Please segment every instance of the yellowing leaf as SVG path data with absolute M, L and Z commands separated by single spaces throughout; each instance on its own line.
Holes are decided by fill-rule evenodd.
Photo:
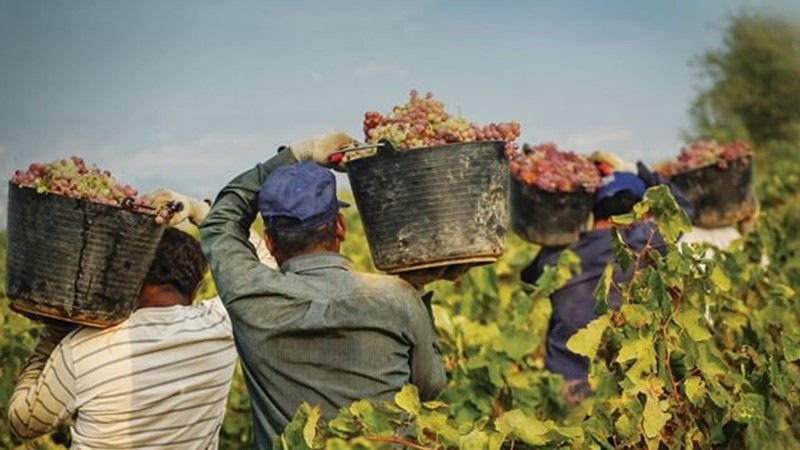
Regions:
M 414 416 L 419 415 L 421 405 L 418 393 L 417 387 L 411 384 L 404 386 L 395 396 L 395 403 L 408 413 Z
M 317 430 L 317 425 L 321 417 L 321 410 L 319 406 L 314 406 L 308 413 L 308 417 L 306 422 L 303 428 L 303 437 L 306 444 L 309 448 L 313 448 Z
M 496 429 L 503 433 L 517 437 L 527 444 L 540 446 L 545 445 L 549 442 L 547 435 L 549 429 L 545 423 L 533 417 L 525 415 L 521 410 L 514 409 L 503 414 L 496 420 L 495 425 Z
M 616 359 L 619 362 L 626 362 L 634 359 L 645 358 L 651 358 L 654 354 L 654 348 L 652 339 L 643 337 L 632 341 L 624 341 Z
M 702 406 L 705 396 L 705 382 L 699 377 L 693 376 L 688 378 L 683 382 L 686 395 L 692 403 L 694 405 L 699 407 Z
M 688 309 L 676 315 L 672 320 L 681 327 L 688 334 L 690 338 L 696 342 L 704 341 L 709 339 L 711 335 L 706 326 L 702 315 L 700 311 L 696 309 Z
M 713 284 L 721 291 L 726 292 L 730 290 L 731 286 L 731 280 L 722 268 L 718 266 L 715 266 L 711 273 L 710 278 Z
M 643 414 L 643 426 L 644 434 L 647 438 L 652 439 L 659 437 L 662 430 L 672 416 L 666 412 L 669 407 L 669 402 L 665 401 L 660 401 L 656 395 L 650 394 L 647 398 Z
M 609 325 L 610 320 L 608 315 L 604 315 L 599 317 L 590 323 L 584 328 L 575 333 L 567 342 L 567 348 L 574 353 L 585 356 L 592 360 L 596 356 L 597 350 L 601 342 L 602 336 Z

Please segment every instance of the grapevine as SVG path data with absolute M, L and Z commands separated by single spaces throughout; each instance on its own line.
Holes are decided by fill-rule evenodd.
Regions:
M 428 92 L 422 98 L 416 90 L 411 90 L 407 103 L 395 106 L 387 116 L 375 111 L 365 112 L 363 129 L 367 142 L 374 143 L 382 139 L 389 139 L 397 149 L 408 149 L 441 145 L 451 143 L 495 140 L 505 142 L 505 153 L 510 156 L 517 153 L 516 141 L 520 135 L 520 124 L 515 121 L 504 123 L 493 123 L 481 126 L 462 117 L 449 114 L 445 111 L 443 103 L 433 98 L 433 94 Z
M 572 192 L 582 188 L 588 192 L 595 192 L 599 186 L 601 181 L 600 173 L 595 164 L 585 157 L 570 151 L 559 151 L 554 143 L 545 143 L 533 147 L 523 146 L 523 154 L 518 154 L 512 158 L 509 164 L 509 168 L 512 175 L 527 184 L 549 192 Z
M 117 183 L 109 171 L 100 169 L 94 165 L 88 167 L 82 158 L 74 156 L 69 159 L 60 159 L 47 164 L 35 162 L 29 165 L 27 170 L 16 170 L 10 181 L 18 186 L 32 188 L 41 194 L 53 194 L 113 206 L 130 206 L 139 211 L 145 211 L 149 210 L 146 199 L 138 197 L 138 191 L 129 185 Z
M 725 145 L 718 144 L 716 141 L 697 141 L 683 148 L 675 161 L 663 168 L 662 175 L 669 176 L 707 166 L 716 164 L 721 168 L 727 168 L 730 163 L 750 157 L 753 153 L 750 147 L 746 142 L 740 141 L 735 141 Z

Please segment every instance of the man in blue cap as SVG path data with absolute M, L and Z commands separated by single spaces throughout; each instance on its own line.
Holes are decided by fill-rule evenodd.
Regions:
M 566 344 L 574 334 L 596 318 L 594 311 L 595 303 L 593 293 L 608 263 L 614 261 L 612 250 L 611 223 L 609 219 L 613 216 L 630 212 L 635 204 L 641 201 L 647 188 L 659 184 L 668 184 L 679 205 L 691 215 L 691 206 L 678 189 L 661 179 L 659 175 L 649 171 L 642 163 L 638 163 L 638 174 L 614 169 L 627 169 L 633 166 L 613 155 L 600 164 L 606 172 L 601 186 L 596 194 L 593 207 L 594 229 L 582 234 L 578 241 L 568 246 L 542 248 L 532 263 L 521 272 L 521 280 L 533 285 L 543 272 L 545 266 L 556 264 L 562 251 L 568 249 L 576 253 L 581 259 L 582 272 L 572 278 L 551 296 L 552 312 L 548 328 L 545 365 L 548 370 L 563 375 L 567 386 L 566 398 L 574 404 L 589 395 L 588 374 L 589 360 L 568 350 Z M 650 246 L 658 250 L 664 249 L 664 241 L 658 233 L 650 240 L 655 223 L 639 222 L 630 227 L 620 230 L 623 240 L 635 251 L 640 251 L 650 241 Z M 624 273 L 617 264 L 614 271 L 614 282 L 625 282 L 631 272 Z M 609 300 L 610 308 L 618 308 L 620 301 L 618 293 L 612 289 Z M 608 162 L 613 161 L 614 167 Z
M 353 143 L 353 139 L 342 133 L 330 133 L 281 148 L 277 155 L 232 179 L 222 190 L 210 210 L 204 203 L 170 192 L 161 192 L 158 202 L 181 201 L 185 208 L 173 222 L 188 218 L 200 225 L 201 239 L 220 296 L 230 316 L 236 344 L 252 403 L 256 448 L 269 449 L 302 402 L 320 405 L 328 418 L 358 399 L 390 400 L 406 384 L 416 384 L 423 400 L 433 400 L 447 383 L 431 317 L 417 289 L 397 277 L 357 273 L 339 251 L 346 232 L 333 174 L 318 164 L 327 164 L 330 155 Z M 264 220 L 266 246 L 280 267 L 276 269 L 260 263 L 255 249 L 248 239 L 250 226 L 259 212 Z

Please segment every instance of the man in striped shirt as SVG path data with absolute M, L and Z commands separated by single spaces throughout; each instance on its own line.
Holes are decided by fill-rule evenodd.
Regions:
M 138 308 L 124 323 L 105 329 L 49 325 L 45 328 L 34 352 L 20 374 L 9 407 L 10 426 L 22 438 L 32 438 L 51 431 L 58 423 L 71 419 L 72 449 L 216 449 L 236 359 L 230 320 L 218 297 L 192 307 L 192 301 L 206 268 L 206 262 L 197 240 L 179 230 L 170 228 L 165 232 L 140 294 Z

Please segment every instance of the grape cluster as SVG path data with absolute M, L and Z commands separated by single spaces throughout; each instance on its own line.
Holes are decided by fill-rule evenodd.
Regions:
M 48 164 L 32 163 L 25 171 L 17 170 L 11 178 L 11 182 L 21 187 L 35 188 L 39 194 L 48 193 L 114 206 L 127 206 L 141 212 L 150 211 L 149 206 L 145 200 L 138 197 L 138 191 L 130 186 L 117 183 L 108 170 L 101 170 L 95 166 L 87 166 L 82 158 L 74 156 L 69 159 L 59 159 Z
M 462 117 L 449 114 L 444 110 L 444 104 L 434 99 L 430 91 L 422 98 L 416 90 L 411 90 L 408 103 L 395 106 L 387 116 L 375 111 L 366 112 L 363 123 L 366 142 L 374 143 L 381 139 L 388 139 L 397 149 L 408 149 L 440 145 L 451 143 L 494 140 L 506 142 L 505 153 L 510 156 L 517 153 L 516 141 L 520 135 L 520 124 L 514 121 L 507 123 L 492 123 L 485 126 L 481 126 Z
M 515 155 L 509 163 L 509 170 L 512 175 L 526 184 L 551 192 L 573 192 L 582 188 L 586 191 L 592 193 L 597 190 L 601 182 L 601 176 L 600 172 L 593 162 L 586 157 L 570 151 L 559 151 L 554 143 L 545 143 L 531 147 L 526 144 L 523 148 L 523 153 Z
M 743 141 L 735 141 L 725 145 L 721 145 L 712 140 L 710 141 L 697 141 L 683 148 L 674 162 L 665 166 L 662 170 L 663 175 L 668 176 L 715 164 L 724 169 L 732 162 L 752 156 L 752 151 L 749 145 Z

